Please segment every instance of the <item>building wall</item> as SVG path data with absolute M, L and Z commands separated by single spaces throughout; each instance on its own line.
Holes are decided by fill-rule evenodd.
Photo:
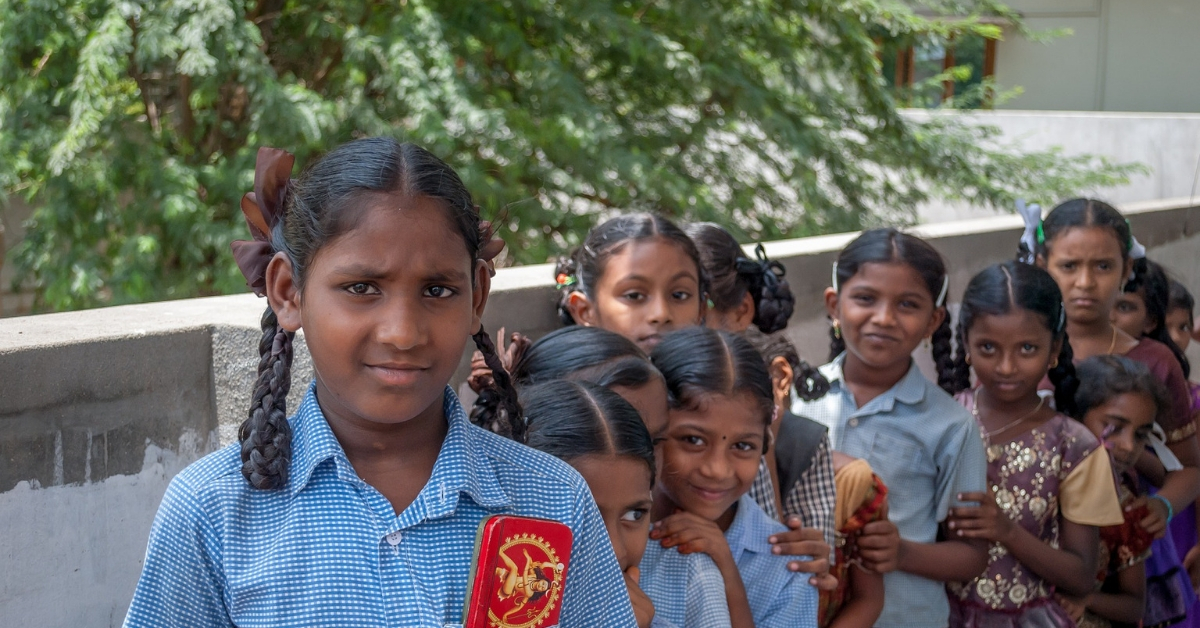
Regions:
M 0 541 L 0 626 L 31 625 L 98 627 L 120 626 L 138 577 L 151 522 L 169 480 L 186 465 L 217 447 L 235 442 L 257 363 L 256 346 L 263 301 L 249 294 L 0 319 Z M 855 234 L 836 235 L 767 243 L 767 253 L 783 263 L 798 301 L 788 332 L 806 360 L 822 363 L 828 350 L 828 327 L 821 302 L 833 257 Z M 946 256 L 951 273 L 951 307 L 971 276 L 986 265 L 1012 256 L 1022 226 L 1014 215 L 926 225 L 916 230 Z M 1155 259 L 1178 272 L 1194 291 L 1200 289 L 1200 205 L 1176 200 L 1125 206 L 1135 231 Z M 558 327 L 551 267 L 544 265 L 500 270 L 484 321 L 488 330 L 508 329 L 538 336 Z M 296 347 L 293 394 L 300 394 L 313 375 L 302 340 Z M 464 353 L 455 384 L 466 377 L 469 355 Z M 929 369 L 928 352 L 917 350 L 918 363 Z
M 1003 87 L 1021 86 L 1025 93 L 999 108 L 1054 110 L 1171 112 L 1200 112 L 1200 65 L 1194 62 L 1200 55 L 1200 3 L 1195 0 L 1010 0 L 1008 4 L 1023 15 L 1027 26 L 1035 31 L 1071 29 L 1074 33 L 1045 43 L 1031 42 L 1009 28 L 997 48 L 996 79 Z

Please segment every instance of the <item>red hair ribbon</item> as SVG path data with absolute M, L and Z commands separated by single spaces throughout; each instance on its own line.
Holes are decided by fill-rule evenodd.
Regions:
M 252 291 L 260 297 L 266 295 L 265 271 L 274 253 L 270 243 L 270 233 L 283 216 L 295 159 L 293 155 L 281 149 L 262 147 L 257 152 L 254 185 L 254 191 L 244 195 L 241 201 L 241 208 L 253 239 L 249 241 L 239 240 L 231 243 L 231 248 L 237 264 Z

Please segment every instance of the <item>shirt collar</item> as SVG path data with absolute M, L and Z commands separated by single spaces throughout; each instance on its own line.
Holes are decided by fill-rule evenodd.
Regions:
M 432 518 L 450 514 L 456 509 L 459 493 L 465 493 L 476 503 L 485 508 L 501 508 L 511 504 L 512 500 L 502 488 L 488 457 L 484 453 L 489 447 L 482 441 L 488 436 L 470 423 L 455 393 L 447 385 L 443 399 L 443 411 L 448 423 L 447 433 L 430 478 L 418 499 L 424 498 L 427 516 Z M 339 479 L 355 483 L 363 483 L 351 466 L 317 402 L 314 382 L 309 388 L 291 423 L 293 430 L 293 452 L 288 489 L 293 495 L 306 487 L 318 465 L 333 459 Z
M 924 400 L 926 391 L 927 381 L 914 360 L 910 360 L 910 367 L 904 376 L 893 386 L 868 404 L 876 407 L 880 411 L 885 412 L 893 410 L 896 401 L 911 406 Z M 843 367 L 846 354 L 843 352 L 832 361 L 819 369 L 830 383 L 832 392 L 849 392 L 843 382 Z
M 743 551 L 768 554 L 772 551 L 768 538 L 774 531 L 761 523 L 767 516 L 748 493 L 741 496 L 737 504 L 737 512 L 734 519 L 725 535 L 736 563 Z

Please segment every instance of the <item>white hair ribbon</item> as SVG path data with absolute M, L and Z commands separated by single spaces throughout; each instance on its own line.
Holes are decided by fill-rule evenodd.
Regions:
M 943 276 L 943 281 L 941 289 L 936 301 L 935 307 L 941 307 L 945 304 L 945 300 L 948 292 L 948 274 Z
M 835 259 L 832 266 L 831 281 L 831 285 L 835 292 L 839 292 L 839 288 L 837 272 L 838 268 L 838 263 Z
M 1021 216 L 1024 222 L 1024 231 L 1019 241 L 1025 245 L 1026 251 L 1021 254 L 1019 261 L 1029 264 L 1034 264 L 1037 250 L 1037 232 L 1042 220 L 1041 206 L 1037 204 L 1026 204 L 1025 199 L 1016 199 L 1016 210 Z

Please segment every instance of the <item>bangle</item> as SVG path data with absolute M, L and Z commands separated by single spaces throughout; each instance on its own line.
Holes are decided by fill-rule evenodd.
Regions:
M 1170 501 L 1166 498 L 1159 494 L 1155 494 L 1148 497 L 1151 499 L 1155 499 L 1160 501 L 1166 506 L 1167 510 L 1167 522 L 1169 523 L 1174 516 L 1174 512 L 1173 507 Z

